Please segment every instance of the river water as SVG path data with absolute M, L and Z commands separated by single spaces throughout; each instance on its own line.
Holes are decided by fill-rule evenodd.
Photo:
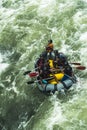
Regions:
M 78 82 L 74 85 L 72 87 L 66 94 L 66 96 L 59 95 L 57 92 L 53 95 L 44 94 L 40 92 L 35 84 L 26 85 L 26 82 L 30 80 L 29 77 L 23 75 L 24 72 L 28 70 L 32 70 L 33 72 L 35 60 L 38 56 L 44 49 L 47 43 L 50 38 L 54 41 L 54 48 L 67 55 L 69 62 L 78 62 L 87 67 L 87 0 L 31 0 L 1 0 L 0 3 L 0 129 L 3 130 L 87 130 L 87 69 L 83 70 L 84 71 L 75 69 L 75 66 L 72 66 L 75 74 L 76 74 Z

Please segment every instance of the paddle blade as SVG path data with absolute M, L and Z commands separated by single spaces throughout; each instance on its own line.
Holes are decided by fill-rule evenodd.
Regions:
M 81 63 L 73 63 L 75 62 L 69 64 L 77 65 L 81 65 Z
M 30 73 L 32 71 L 27 71 L 22 74 L 25 75 L 26 75 Z
M 40 73 L 36 72 L 31 72 L 28 74 L 31 78 L 34 77 L 35 77 Z
M 28 81 L 27 84 L 33 84 L 35 82 L 33 81 Z
M 86 68 L 85 66 L 79 66 L 77 67 L 76 68 L 76 69 L 83 70 L 87 69 Z

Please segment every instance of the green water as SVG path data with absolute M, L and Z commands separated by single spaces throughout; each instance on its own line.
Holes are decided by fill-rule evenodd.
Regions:
M 49 39 L 52 38 L 54 43 L 54 47 L 67 55 L 70 62 L 80 62 L 82 65 L 87 66 L 87 6 L 87 0 L 36 0 L 1 0 L 0 3 L 0 130 L 86 130 L 87 128 L 87 94 L 87 70 L 82 71 L 76 70 L 73 66 L 73 69 L 77 77 L 78 81 L 66 94 L 66 97 L 62 96 L 57 93 L 49 95 L 40 92 L 35 84 L 27 85 L 26 83 L 30 78 L 22 74 L 27 70 L 34 70 L 34 64 L 35 60 L 38 56 L 44 49 Z

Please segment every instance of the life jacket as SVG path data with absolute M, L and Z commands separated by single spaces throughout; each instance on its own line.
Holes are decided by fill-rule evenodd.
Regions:
M 44 64 L 44 60 L 43 59 L 39 59 L 38 64 L 38 66 L 42 66 Z
M 44 62 L 44 59 L 38 58 L 35 64 L 35 68 L 43 66 Z
M 59 52 L 58 54 L 58 50 L 54 50 L 52 51 L 48 51 L 50 52 L 44 51 L 42 54 L 45 60 L 55 60 L 56 56 L 58 56 Z
M 47 59 L 50 60 L 54 60 L 55 58 L 55 54 L 53 50 L 52 52 L 48 52 L 47 55 Z
M 49 60 L 49 64 L 50 68 L 54 68 L 53 61 L 54 60 Z
M 67 66 L 67 62 L 68 64 L 67 59 L 67 58 L 64 54 L 60 52 L 61 53 L 57 53 L 59 54 L 55 56 L 57 56 L 54 61 L 54 65 L 56 69 L 58 66 L 62 67 Z

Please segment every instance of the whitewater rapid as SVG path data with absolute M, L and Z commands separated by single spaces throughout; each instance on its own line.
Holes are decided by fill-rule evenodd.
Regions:
M 27 85 L 26 82 L 30 80 L 29 76 L 24 77 L 23 73 L 27 70 L 34 70 L 34 64 L 36 60 L 40 54 L 44 50 L 48 40 L 51 38 L 54 43 L 54 48 L 59 50 L 59 51 L 64 53 L 68 58 L 69 62 L 76 62 L 80 63 L 86 67 L 87 67 L 87 6 L 87 0 L 36 0 L 1 0 L 0 3 L 0 128 L 3 130 L 61 130 L 87 130 L 87 115 L 86 117 L 87 109 L 87 69 L 83 70 L 85 71 L 75 69 L 75 66 L 72 66 L 78 81 L 77 84 L 73 85 L 71 89 L 66 93 L 66 97 L 59 95 L 58 91 L 55 94 L 47 95 L 40 92 L 35 84 Z

